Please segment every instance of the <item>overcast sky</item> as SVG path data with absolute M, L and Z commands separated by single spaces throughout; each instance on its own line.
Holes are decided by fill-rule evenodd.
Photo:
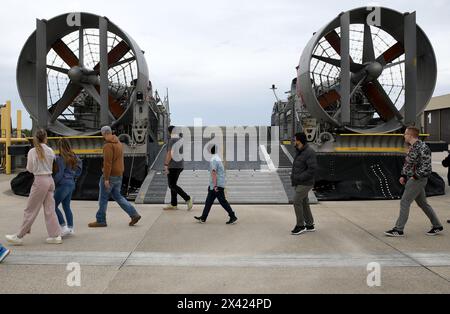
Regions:
M 1 43 L 0 50 L 0 102 L 12 99 L 14 109 L 21 109 L 16 83 L 15 73 L 18 56 L 27 38 L 35 30 L 35 18 L 49 19 L 62 13 L 83 11 L 106 16 L 135 39 L 146 54 L 152 85 L 162 93 L 169 87 L 173 123 L 180 125 L 192 125 L 195 117 L 202 117 L 205 125 L 269 125 L 274 100 L 270 87 L 275 83 L 279 88 L 278 93 L 283 97 L 296 73 L 295 68 L 305 45 L 313 33 L 337 16 L 339 12 L 366 5 L 376 4 L 393 8 L 403 12 L 417 10 L 418 23 L 426 32 L 434 46 L 438 61 L 439 72 L 436 95 L 450 93 L 450 9 L 448 0 L 396 0 L 372 2 L 351 0 L 347 1 L 259 0 L 228 0 L 153 1 L 81 0 L 75 1 L 54 0 L 14 1 L 2 2 L 1 7 L 2 16 L 0 20 Z M 31 125 L 25 110 L 25 127 Z

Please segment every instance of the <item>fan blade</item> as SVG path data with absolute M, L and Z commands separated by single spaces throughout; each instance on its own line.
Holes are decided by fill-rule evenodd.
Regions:
M 112 114 L 115 119 L 120 118 L 121 114 L 122 116 L 124 112 L 125 111 L 117 100 L 116 100 L 110 95 L 108 95 L 108 100 L 109 104 L 108 105 L 109 109 L 108 114 L 108 118 Z M 83 87 L 88 94 L 100 105 L 101 105 L 100 87 L 99 86 L 95 86 L 88 84 L 82 84 Z
M 311 56 L 316 59 L 324 62 L 330 64 L 339 68 L 341 67 L 341 60 L 339 59 L 335 59 L 321 56 L 315 55 Z M 356 73 L 364 69 L 364 65 L 352 62 L 350 65 L 350 69 L 352 73 Z
M 332 65 L 340 68 L 341 64 L 341 61 L 339 59 L 335 59 L 326 57 L 319 56 L 317 55 L 313 55 L 312 57 L 319 60 Z
M 125 41 L 122 41 L 114 47 L 108 54 L 108 63 L 109 67 L 119 62 L 131 49 Z M 98 63 L 94 68 L 95 72 L 100 70 L 100 63 Z
M 334 30 L 325 35 L 325 38 L 334 50 L 340 55 L 341 55 L 341 41 L 340 37 L 336 31 Z
M 366 63 L 375 61 L 375 53 L 373 44 L 373 40 L 371 30 L 371 26 L 366 23 L 364 26 L 364 36 L 363 57 L 363 63 Z
M 380 83 L 377 80 L 366 83 L 362 88 L 369 101 L 380 116 L 385 122 L 392 120 L 395 116 L 399 120 L 403 120 L 403 117 L 395 106 L 390 98 Z
M 117 119 L 121 117 L 125 111 L 125 110 L 121 105 L 119 101 L 114 98 L 111 94 L 108 95 L 108 99 L 109 107 L 110 111 L 114 117 L 115 118 Z M 95 87 L 98 93 L 100 93 L 100 88 L 101 87 L 97 86 Z
M 122 116 L 125 111 L 122 107 L 119 101 L 115 99 L 110 95 L 108 96 L 109 100 L 109 107 L 111 112 L 116 119 L 118 119 Z
M 58 39 L 52 46 L 52 48 L 65 63 L 71 67 L 74 67 L 79 65 L 79 60 L 77 57 L 69 47 L 60 39 Z
M 325 38 L 333 49 L 341 56 L 341 39 L 338 33 L 334 30 L 325 35 Z M 350 55 L 350 62 L 353 63 L 355 63 L 354 62 Z
M 123 60 L 109 65 L 110 68 L 115 68 L 113 67 L 119 66 L 123 64 L 130 63 L 136 60 L 136 58 L 135 57 L 131 57 Z
M 397 42 L 397 43 L 386 51 L 381 55 L 375 60 L 384 66 L 392 62 L 404 54 L 405 52 L 404 48 L 401 43 Z
M 52 115 L 50 121 L 51 123 L 55 122 L 60 115 L 69 107 L 80 93 L 82 89 L 81 88 L 81 87 L 73 83 L 69 83 L 65 90 L 63 95 L 59 101 L 53 106 L 49 109 L 49 110 Z
M 323 109 L 326 109 L 340 99 L 341 99 L 341 97 L 339 93 L 335 90 L 332 90 L 318 97 L 317 98 L 317 99 Z
M 69 70 L 64 68 L 54 66 L 50 65 L 47 65 L 47 68 L 53 70 L 64 74 L 68 74 Z

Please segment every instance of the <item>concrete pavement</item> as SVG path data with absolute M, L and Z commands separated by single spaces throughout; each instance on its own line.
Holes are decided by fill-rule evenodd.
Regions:
M 369 202 L 328 202 L 312 206 L 319 232 L 298 237 L 291 236 L 290 231 L 295 223 L 292 206 L 267 206 L 245 205 L 234 206 L 240 220 L 239 225 L 225 226 L 227 218 L 221 206 L 214 206 L 208 224 L 200 225 L 194 222 L 193 216 L 201 214 L 202 206 L 195 206 L 193 211 L 162 212 L 162 205 L 137 205 L 143 218 L 137 227 L 128 228 L 128 218 L 115 204 L 110 203 L 107 229 L 90 230 L 86 225 L 94 219 L 97 207 L 95 202 L 72 202 L 76 225 L 76 235 L 65 240 L 64 245 L 52 246 L 45 244 L 46 234 L 42 212 L 37 220 L 23 247 L 13 247 L 13 253 L 0 268 L 0 293 L 275 293 L 450 293 L 450 225 L 439 237 L 426 237 L 430 224 L 417 206 L 413 206 L 404 239 L 385 238 L 382 233 L 392 227 L 399 213 L 399 201 L 373 201 Z M 21 222 L 26 199 L 9 193 L 9 177 L 0 175 L 0 242 L 5 244 L 4 235 L 16 231 Z M 430 202 L 444 223 L 450 216 L 450 193 L 445 196 L 430 198 Z M 381 287 L 369 288 L 367 284 L 367 263 L 376 262 L 381 265 Z M 68 287 L 66 280 L 68 275 L 67 264 L 75 262 L 81 264 L 81 287 Z M 437 164 L 442 155 L 435 155 L 434 169 L 444 176 L 446 171 Z

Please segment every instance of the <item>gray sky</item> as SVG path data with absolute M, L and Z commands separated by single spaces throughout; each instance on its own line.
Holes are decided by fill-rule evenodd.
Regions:
M 75 1 L 53 0 L 34 1 L 10 1 L 2 3 L 2 17 L 0 21 L 2 44 L 0 50 L 0 102 L 12 99 L 14 109 L 23 109 L 16 87 L 15 70 L 18 56 L 27 38 L 35 30 L 35 18 L 49 19 L 62 13 L 83 11 L 106 16 L 135 39 L 146 53 L 152 85 L 163 94 L 166 87 L 170 89 L 172 122 L 179 125 L 192 125 L 195 117 L 202 117 L 205 125 L 269 125 L 274 96 L 269 89 L 272 84 L 277 84 L 281 97 L 290 87 L 290 83 L 296 74 L 295 68 L 305 45 L 313 33 L 337 16 L 339 12 L 366 5 L 382 5 L 405 12 L 417 10 L 419 24 L 429 36 L 437 55 L 439 71 L 436 95 L 450 93 L 450 20 L 449 0 L 396 0 L 371 2 L 351 0 L 346 1 L 262 0 L 227 0 L 153 1 L 81 0 Z M 25 127 L 32 125 L 25 110 Z

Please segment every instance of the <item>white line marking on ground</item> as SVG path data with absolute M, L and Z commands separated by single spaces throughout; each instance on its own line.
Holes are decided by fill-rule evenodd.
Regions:
M 426 267 L 450 267 L 450 253 L 407 253 L 410 258 L 399 253 L 385 254 L 356 254 L 352 255 L 330 254 L 281 254 L 244 256 L 174 253 L 142 252 L 118 252 L 33 252 L 17 251 L 12 253 L 3 265 L 65 265 L 72 262 L 76 262 L 86 266 L 114 266 L 118 267 L 123 264 L 127 266 L 159 266 L 182 267 L 241 267 L 262 268 L 266 267 L 277 268 L 300 268 L 305 267 L 309 268 L 354 267 L 365 267 L 368 263 L 377 262 L 386 267 L 421 267 L 420 263 Z

